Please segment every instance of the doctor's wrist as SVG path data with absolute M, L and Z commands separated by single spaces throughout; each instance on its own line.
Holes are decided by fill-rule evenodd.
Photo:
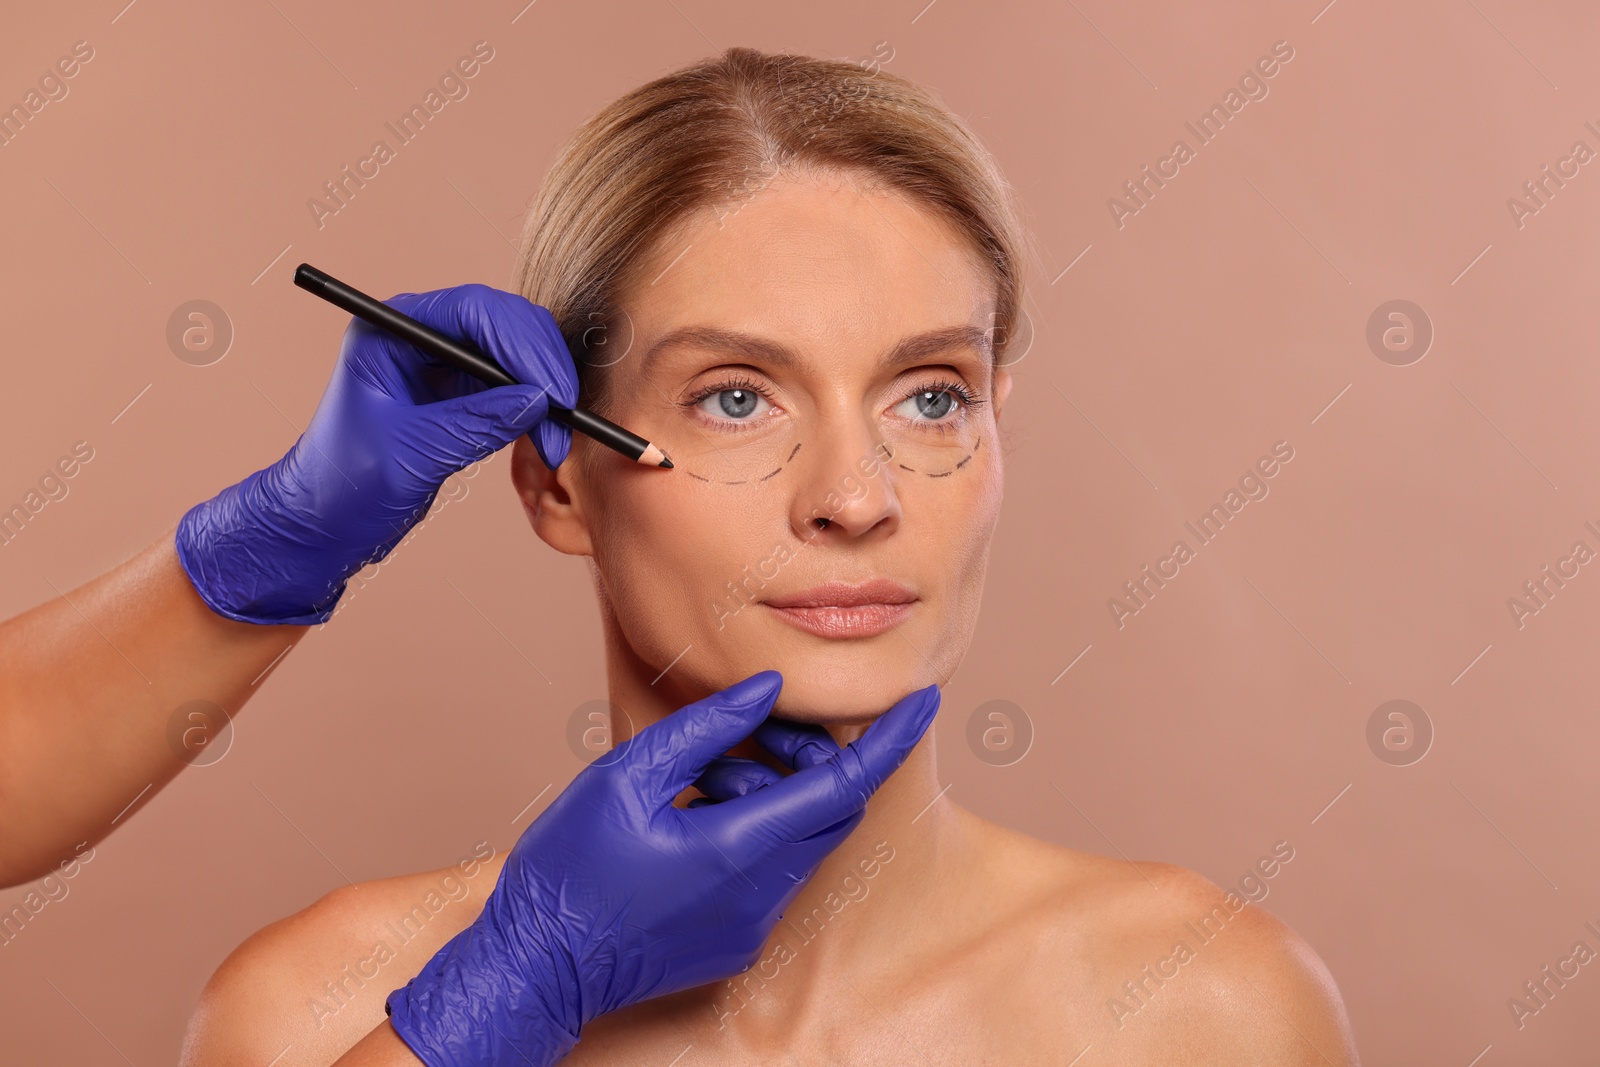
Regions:
M 188 510 L 179 521 L 174 541 L 178 559 L 199 596 L 213 612 L 236 621 L 264 625 L 314 625 L 330 619 L 351 575 L 365 566 L 365 553 L 341 544 L 332 536 L 317 504 L 295 489 L 284 468 L 287 459 L 256 472 Z
M 489 1063 L 518 1063 L 539 1067 L 560 1062 L 578 1042 L 582 1023 L 575 963 L 563 949 L 548 945 L 538 931 L 496 928 L 488 905 L 482 915 L 443 947 L 406 986 L 392 992 L 385 1005 L 393 1028 L 415 1055 L 430 1067 L 469 1067 Z

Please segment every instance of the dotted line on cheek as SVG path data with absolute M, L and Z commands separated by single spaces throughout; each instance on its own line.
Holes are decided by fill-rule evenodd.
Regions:
M 983 442 L 980 437 L 972 451 L 949 470 L 937 473 L 931 472 L 920 472 L 931 478 L 940 478 L 949 476 L 964 466 L 973 458 Z M 896 464 L 903 469 L 915 473 L 919 472 L 903 464 Z
M 766 481 L 779 473 L 786 467 L 803 445 L 803 442 L 797 442 L 784 462 L 770 473 L 754 480 L 759 482 Z M 713 480 L 686 470 L 685 472 L 698 480 L 709 483 Z M 746 484 L 747 480 L 720 481 L 716 484 L 734 485 Z
M 922 473 L 931 478 L 947 477 L 963 467 L 973 458 L 983 443 L 981 437 L 974 446 L 973 450 L 949 470 L 938 472 L 919 471 L 903 464 L 897 464 L 900 468 L 913 473 Z M 804 443 L 797 443 L 783 464 L 768 474 L 753 481 L 763 482 L 775 476 L 788 466 Z M 734 481 L 717 481 L 716 484 L 733 485 L 747 484 L 751 479 L 745 479 Z M 686 474 L 703 482 L 711 483 L 713 480 L 686 470 Z

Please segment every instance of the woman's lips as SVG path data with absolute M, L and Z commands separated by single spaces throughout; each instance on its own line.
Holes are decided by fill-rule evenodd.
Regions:
M 901 603 L 875 603 L 850 606 L 778 607 L 769 604 L 764 605 L 795 626 L 821 636 L 831 638 L 849 638 L 868 637 L 883 633 L 900 624 L 912 609 L 914 602 Z

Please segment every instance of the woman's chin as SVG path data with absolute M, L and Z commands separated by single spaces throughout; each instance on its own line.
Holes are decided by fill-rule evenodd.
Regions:
M 926 664 L 921 661 L 886 663 L 882 657 L 868 663 L 845 664 L 826 656 L 815 657 L 797 656 L 783 664 L 773 663 L 770 668 L 783 674 L 784 682 L 772 713 L 781 718 L 824 725 L 867 724 L 879 717 L 908 695 L 932 682 Z

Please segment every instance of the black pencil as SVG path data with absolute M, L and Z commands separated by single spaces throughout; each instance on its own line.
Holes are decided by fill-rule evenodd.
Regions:
M 294 284 L 493 386 L 519 384 L 492 358 L 470 345 L 437 331 L 304 262 L 295 269 Z M 566 408 L 550 402 L 547 416 L 577 432 L 581 432 L 641 464 L 665 468 L 675 466 L 663 450 L 628 430 L 584 408 Z

